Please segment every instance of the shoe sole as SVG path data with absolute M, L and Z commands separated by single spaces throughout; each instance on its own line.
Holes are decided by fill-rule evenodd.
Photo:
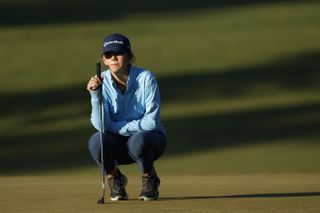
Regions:
M 159 198 L 157 197 L 151 197 L 141 196 L 140 195 L 139 200 L 144 201 L 151 201 L 156 200 Z
M 120 196 L 115 196 L 117 197 L 110 197 L 110 200 L 113 201 L 126 200 L 128 200 L 128 196 L 124 197 Z

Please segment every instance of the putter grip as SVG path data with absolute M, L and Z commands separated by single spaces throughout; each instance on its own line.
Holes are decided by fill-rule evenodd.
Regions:
M 102 80 L 101 75 L 101 63 L 99 62 L 97 62 L 96 67 L 96 74 L 100 81 Z
M 96 74 L 100 81 L 102 82 L 101 73 L 101 63 L 99 62 L 97 62 L 96 67 Z M 98 93 L 98 98 L 100 106 L 102 103 L 102 90 L 101 92 L 102 88 L 102 85 L 99 85 L 97 89 Z

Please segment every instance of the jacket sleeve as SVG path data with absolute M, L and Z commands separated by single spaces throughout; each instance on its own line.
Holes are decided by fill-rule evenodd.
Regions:
M 91 107 L 92 105 L 91 119 L 90 119 L 93 126 L 99 131 L 101 130 L 100 123 L 99 101 L 98 96 L 98 92 L 96 91 L 92 91 L 90 92 L 91 96 Z
M 150 80 L 147 83 L 145 89 L 146 93 L 145 97 L 146 111 L 144 115 L 141 119 L 129 121 L 125 121 L 111 122 L 111 125 L 109 127 L 111 131 L 120 134 L 120 135 L 129 136 L 139 131 L 144 130 L 153 130 L 158 128 L 160 124 L 160 94 L 158 85 L 155 76 L 152 76 Z
M 107 111 L 108 107 L 104 106 L 106 105 L 106 103 L 103 98 L 102 100 L 104 105 L 103 104 L 102 116 L 102 120 L 105 122 L 102 122 L 102 128 L 100 127 L 100 109 L 99 105 L 98 92 L 96 91 L 92 91 L 90 92 L 91 96 L 91 104 L 92 106 L 91 119 L 90 119 L 93 126 L 99 131 L 102 129 L 102 133 L 103 132 L 105 132 L 109 127 L 111 122 L 110 120 L 109 113 L 105 111 Z

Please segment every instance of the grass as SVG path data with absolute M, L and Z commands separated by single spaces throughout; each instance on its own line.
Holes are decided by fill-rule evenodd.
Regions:
M 2 15 L 14 8 L 28 15 L 35 13 L 33 17 L 0 21 L 0 118 L 0 206 L 2 212 L 76 212 L 101 211 L 120 212 L 133 211 L 162 212 L 316 212 L 319 208 L 319 171 L 320 82 L 319 1 L 245 1 L 228 5 L 219 1 L 208 1 L 192 4 L 188 1 L 181 9 L 175 0 L 168 9 L 163 5 L 149 13 L 141 11 L 136 13 L 130 11 L 122 16 L 89 16 L 86 12 L 80 17 L 65 16 L 65 19 L 45 14 L 40 21 L 36 8 L 43 8 L 45 12 L 50 6 L 36 1 L 30 4 L 29 10 L 22 9 L 25 5 L 18 0 L 11 4 L 7 1 L 0 1 Z M 131 39 L 136 57 L 136 64 L 150 69 L 158 76 L 162 99 L 162 118 L 168 133 L 168 147 L 166 153 L 156 164 L 162 178 L 161 199 L 157 202 L 144 203 L 133 200 L 141 187 L 136 165 L 126 166 L 121 169 L 129 176 L 129 191 L 132 201 L 99 206 L 95 205 L 99 190 L 99 170 L 89 157 L 86 141 L 94 131 L 89 122 L 90 109 L 89 96 L 85 90 L 86 81 L 95 71 L 95 64 L 99 56 L 101 39 L 110 32 L 121 32 L 127 34 Z M 63 6 L 62 11 L 68 11 L 72 4 L 59 2 L 48 5 Z M 88 9 L 93 5 L 82 1 L 77 7 Z
M 161 212 L 165 211 L 170 212 L 273 212 L 315 212 L 320 209 L 319 198 L 320 194 L 319 175 L 305 174 L 255 175 L 193 175 L 182 177 L 180 175 L 162 174 L 162 187 L 160 192 L 162 196 L 158 201 L 152 202 L 142 202 L 137 200 L 140 188 L 140 179 L 133 175 L 129 176 L 128 191 L 130 197 L 129 201 L 121 202 L 110 202 L 108 198 L 106 205 L 97 205 L 96 203 L 101 189 L 97 183 L 99 180 L 97 175 L 90 174 L 87 172 L 80 172 L 76 174 L 53 175 L 9 177 L 0 177 L 0 185 L 1 209 L 5 212 L 62 212 L 64 211 L 73 212 Z
M 317 38 L 319 34 L 317 11 L 320 3 L 298 3 L 274 4 L 262 6 L 252 6 L 223 9 L 217 11 L 213 9 L 185 12 L 132 17 L 121 21 L 102 21 L 94 23 L 59 24 L 53 25 L 18 27 L 1 27 L 1 73 L 4 78 L 15 76 L 17 84 L 13 89 L 7 81 L 3 81 L 0 87 L 2 91 L 11 92 L 15 91 L 61 87 L 66 85 L 83 83 L 94 70 L 94 63 L 99 55 L 101 41 L 104 35 L 113 31 L 127 33 L 132 40 L 138 64 L 154 71 L 160 76 L 165 75 L 206 72 L 224 72 L 230 69 L 268 63 L 279 59 L 316 51 L 320 48 Z M 15 56 L 19 48 L 19 55 L 23 55 L 17 63 Z M 190 45 L 190 50 L 184 51 Z M 51 81 L 42 81 L 49 78 Z M 198 39 L 197 35 L 202 35 Z
M 298 141 L 302 144 L 311 139 L 317 141 L 319 135 L 316 127 L 319 123 L 319 51 L 320 44 L 317 39 L 320 34 L 318 12 L 319 2 L 282 2 L 214 8 L 162 12 L 155 14 L 135 14 L 129 19 L 106 21 L 101 20 L 84 22 L 51 23 L 47 25 L 1 26 L 1 50 L 0 54 L 1 66 L 0 94 L 2 102 L 0 116 L 1 161 L 9 162 L 1 168 L 2 173 L 30 172 L 88 166 L 87 159 L 86 140 L 94 130 L 90 127 L 89 118 L 90 111 L 89 96 L 85 90 L 85 85 L 88 78 L 94 71 L 94 65 L 99 53 L 101 37 L 110 32 L 122 32 L 128 34 L 132 41 L 137 58 L 137 64 L 149 68 L 157 74 L 162 96 L 162 117 L 168 132 L 169 142 L 167 153 L 169 157 L 205 151 L 214 155 L 216 149 L 249 147 L 258 144 L 282 143 L 289 147 L 290 141 Z M 21 168 L 18 162 L 25 160 L 25 166 Z M 14 78 L 14 87 L 8 79 Z M 291 166 L 285 164 L 280 170 Z M 53 158 L 60 155 L 58 162 Z M 51 156 L 42 160 L 43 155 Z

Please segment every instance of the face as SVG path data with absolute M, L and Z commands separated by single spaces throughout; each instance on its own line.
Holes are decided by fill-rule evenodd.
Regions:
M 121 54 L 114 52 L 108 52 L 102 56 L 103 61 L 106 66 L 108 66 L 111 71 L 111 72 L 116 73 L 125 70 L 125 68 L 129 65 L 129 61 L 127 55 L 125 54 Z

